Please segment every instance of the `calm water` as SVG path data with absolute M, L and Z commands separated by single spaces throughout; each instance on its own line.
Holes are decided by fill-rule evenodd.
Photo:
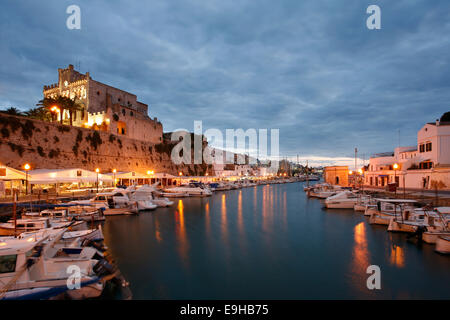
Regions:
M 194 198 L 176 199 L 174 207 L 143 213 L 137 216 L 112 217 L 107 219 L 104 228 L 106 242 L 116 259 L 123 274 L 130 284 L 135 299 L 350 299 L 373 298 L 450 298 L 450 257 L 440 255 L 434 252 L 434 246 L 425 244 L 421 246 L 406 241 L 406 235 L 388 233 L 385 227 L 369 225 L 365 216 L 352 210 L 324 209 L 318 199 L 308 199 L 303 191 L 303 182 L 278 185 L 262 186 L 216 193 L 211 198 Z M 372 263 L 381 267 L 382 290 L 369 291 L 366 287 L 366 267 Z

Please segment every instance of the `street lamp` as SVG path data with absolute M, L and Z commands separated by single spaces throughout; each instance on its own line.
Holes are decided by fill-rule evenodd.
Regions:
M 116 169 L 113 169 L 113 185 L 115 188 L 116 184 L 116 180 L 115 175 L 117 171 Z
M 396 162 L 393 166 L 394 171 L 394 175 L 395 189 L 395 194 L 396 196 L 397 189 L 397 185 L 396 172 L 399 167 L 399 166 Z
M 179 179 L 179 185 L 181 185 L 181 176 L 184 174 L 180 171 L 178 174 L 180 178 Z
M 57 106 L 55 105 L 51 107 L 50 110 L 52 112 L 57 116 L 58 113 L 60 113 L 60 108 Z M 62 115 L 61 116 L 62 118 Z M 56 119 L 57 121 L 57 118 Z
M 98 192 L 99 179 L 99 175 L 100 169 L 98 168 L 96 168 L 95 171 L 97 175 L 96 184 L 97 194 Z
M 28 172 L 31 168 L 30 164 L 26 163 L 24 166 L 24 168 L 26 172 L 26 196 L 28 193 Z

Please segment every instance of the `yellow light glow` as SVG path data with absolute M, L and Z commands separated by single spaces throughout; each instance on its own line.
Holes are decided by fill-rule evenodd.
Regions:
M 8 244 L 5 242 L 0 242 L 0 246 L 5 246 Z
M 116 173 L 118 171 L 115 169 L 113 169 L 113 173 Z
M 363 170 L 361 169 L 360 169 L 357 171 L 361 174 L 363 174 Z
M 99 173 L 100 171 L 99 167 L 98 169 L 97 167 L 95 170 L 96 173 Z
M 154 173 L 154 171 L 152 170 L 148 170 L 147 173 L 147 175 L 153 175 Z
M 31 167 L 30 164 L 29 165 L 28 163 L 24 165 L 24 169 L 26 170 L 30 170 Z
M 32 238 L 30 238 L 26 240 L 28 241 L 26 242 L 31 242 L 35 239 Z
M 353 171 L 350 170 L 349 173 L 351 176 L 353 173 Z
M 399 167 L 399 166 L 396 162 L 393 166 L 394 169 L 398 169 Z
M 180 176 L 184 175 L 183 174 L 180 170 L 179 175 Z
M 52 106 L 50 110 L 53 112 L 59 113 L 60 112 L 60 108 L 57 106 Z

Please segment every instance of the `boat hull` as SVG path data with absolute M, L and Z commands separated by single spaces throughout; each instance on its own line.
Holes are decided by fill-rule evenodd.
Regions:
M 436 244 L 435 251 L 442 254 L 450 254 L 450 237 L 443 237 L 441 236 L 436 239 Z
M 392 218 L 391 220 L 388 227 L 388 231 L 393 232 L 401 232 L 412 233 L 416 232 L 417 228 L 417 226 L 412 225 L 393 220 Z

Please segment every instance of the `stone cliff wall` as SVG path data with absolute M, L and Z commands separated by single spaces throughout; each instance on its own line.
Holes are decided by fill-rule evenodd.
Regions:
M 170 155 L 173 145 L 166 141 L 157 144 L 135 140 L 100 131 L 51 123 L 25 118 L 0 114 L 0 163 L 17 169 L 22 169 L 25 163 L 30 163 L 33 169 L 46 168 L 50 169 L 61 168 L 81 168 L 89 170 L 100 168 L 102 172 L 111 172 L 114 167 L 118 171 L 133 171 L 145 173 L 147 169 L 176 175 L 180 170 L 185 175 L 203 175 L 207 172 L 211 175 L 213 169 L 205 164 L 199 165 L 174 165 L 170 159 Z

